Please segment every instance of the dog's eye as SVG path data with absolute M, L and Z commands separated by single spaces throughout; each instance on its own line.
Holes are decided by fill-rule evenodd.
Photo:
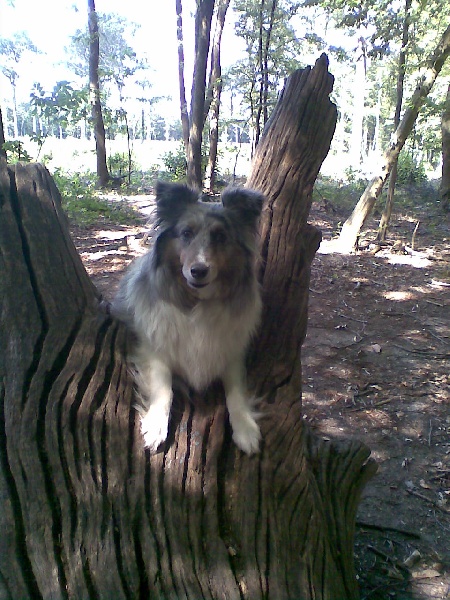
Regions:
M 227 240 L 227 235 L 225 231 L 221 229 L 219 229 L 211 231 L 210 238 L 211 236 L 211 242 L 214 244 L 219 244 L 217 245 L 225 244 Z
M 194 235 L 192 229 L 187 228 L 182 230 L 180 235 L 181 239 L 185 242 L 189 242 L 193 239 Z

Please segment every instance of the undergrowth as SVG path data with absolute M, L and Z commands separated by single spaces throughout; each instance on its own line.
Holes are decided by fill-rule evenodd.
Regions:
M 419 210 L 423 212 L 424 208 L 430 216 L 442 213 L 443 208 L 440 201 L 438 184 L 427 180 L 414 183 L 403 183 L 399 182 L 396 186 L 394 197 L 394 215 L 400 213 L 409 213 L 413 214 Z M 319 175 L 314 188 L 313 201 L 319 202 L 325 200 L 329 202 L 342 213 L 350 215 L 368 184 L 367 180 L 359 179 L 349 183 L 338 182 L 331 178 Z M 375 217 L 379 216 L 383 210 L 385 205 L 388 184 L 386 184 L 375 206 L 374 213 Z
M 125 225 L 129 225 L 141 223 L 143 219 L 141 215 L 129 205 L 126 200 L 104 198 L 95 186 L 96 176 L 89 172 L 70 175 L 58 169 L 52 174 L 61 195 L 63 208 L 71 222 L 79 226 L 89 226 L 101 220 L 110 223 Z

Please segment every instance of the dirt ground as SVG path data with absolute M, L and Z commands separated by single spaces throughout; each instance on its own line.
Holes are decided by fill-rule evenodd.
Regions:
M 379 466 L 378 473 L 366 488 L 359 508 L 355 545 L 356 565 L 363 599 L 450 599 L 450 217 L 440 214 L 397 215 L 390 232 L 388 246 L 380 248 L 367 245 L 377 221 L 372 221 L 360 242 L 364 249 L 352 256 L 327 253 L 327 241 L 346 216 L 328 202 L 313 203 L 310 221 L 322 230 L 324 241 L 314 261 L 310 289 L 310 307 L 307 339 L 303 349 L 304 417 L 318 433 L 325 437 L 359 438 L 368 445 Z M 137 255 L 147 251 L 141 240 L 148 228 L 143 221 L 142 227 L 111 227 L 101 223 L 88 229 L 72 228 L 74 241 L 93 280 L 106 299 L 111 299 L 124 268 Z M 149 195 L 129 199 L 150 220 L 154 203 Z M 416 219 L 420 219 L 413 251 L 411 245 Z

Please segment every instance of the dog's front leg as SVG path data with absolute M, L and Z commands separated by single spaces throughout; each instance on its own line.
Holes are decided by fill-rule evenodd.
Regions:
M 250 402 L 247 396 L 246 383 L 245 363 L 243 358 L 239 358 L 231 363 L 226 370 L 223 379 L 226 397 L 226 402 L 229 413 L 230 422 L 233 432 L 233 440 L 240 449 L 249 455 L 253 453 L 258 452 L 261 435 L 259 427 L 256 422 L 256 415 L 251 408 Z
M 156 355 L 151 355 L 144 358 L 141 351 L 139 359 L 135 360 L 136 372 L 136 381 L 143 406 L 136 406 L 141 415 L 141 430 L 143 434 L 145 445 L 153 453 L 157 451 L 159 445 L 167 439 L 168 427 L 173 394 L 172 389 L 172 373 L 166 362 Z

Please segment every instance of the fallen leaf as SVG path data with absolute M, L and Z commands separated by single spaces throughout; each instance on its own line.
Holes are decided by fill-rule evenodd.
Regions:
M 442 575 L 437 570 L 433 569 L 425 569 L 427 570 L 419 571 L 412 573 L 412 577 L 415 579 L 430 578 L 440 577 Z
M 415 549 L 408 558 L 405 559 L 403 563 L 404 566 L 409 568 L 413 566 L 421 559 L 421 555 L 419 551 Z
M 421 487 L 425 489 L 432 489 L 430 485 L 426 483 L 422 478 L 419 483 L 420 487 Z
M 381 353 L 382 349 L 380 345 L 378 344 L 373 344 L 369 346 L 368 345 L 367 350 L 368 352 L 379 353 Z

